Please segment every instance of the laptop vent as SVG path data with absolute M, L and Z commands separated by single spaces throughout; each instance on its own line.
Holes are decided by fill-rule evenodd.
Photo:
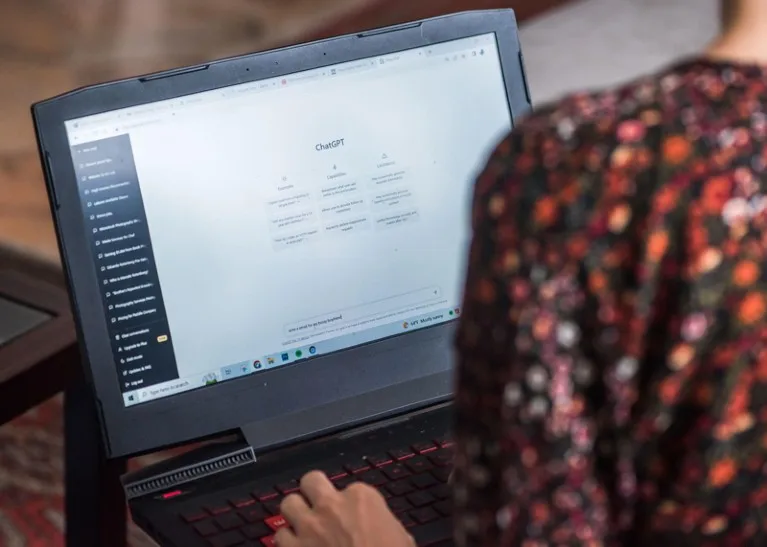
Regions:
M 236 452 L 208 460 L 170 472 L 162 474 L 146 479 L 127 484 L 125 486 L 126 495 L 129 500 L 178 486 L 185 483 L 213 475 L 255 462 L 256 458 L 252 448 L 246 448 Z

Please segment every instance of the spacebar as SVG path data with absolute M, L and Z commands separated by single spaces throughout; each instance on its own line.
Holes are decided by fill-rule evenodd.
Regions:
M 408 530 L 415 540 L 416 543 L 419 547 L 432 545 L 443 541 L 451 539 L 452 532 L 451 519 L 443 519 L 438 521 L 434 521 L 424 525 L 409 528 Z

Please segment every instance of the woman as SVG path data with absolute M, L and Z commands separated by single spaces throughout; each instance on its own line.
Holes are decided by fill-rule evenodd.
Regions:
M 500 145 L 476 185 L 473 244 L 458 344 L 460 355 L 456 400 L 455 541 L 459 546 L 630 545 L 767 545 L 767 214 L 767 1 L 728 0 L 728 23 L 722 35 L 702 57 L 615 91 L 576 95 L 534 114 Z M 282 512 L 293 528 L 277 535 L 280 547 L 406 547 L 413 541 L 373 489 L 358 485 L 338 493 L 321 473 L 303 478 L 303 495 L 286 498 Z

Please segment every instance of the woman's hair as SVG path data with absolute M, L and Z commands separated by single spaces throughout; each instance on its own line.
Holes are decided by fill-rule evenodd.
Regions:
M 720 9 L 722 26 L 723 30 L 729 28 L 734 22 L 742 6 L 742 0 L 720 0 Z
M 726 30 L 733 26 L 739 18 L 745 15 L 746 12 L 751 13 L 761 13 L 764 17 L 764 0 L 719 0 L 719 9 L 722 19 L 722 28 Z

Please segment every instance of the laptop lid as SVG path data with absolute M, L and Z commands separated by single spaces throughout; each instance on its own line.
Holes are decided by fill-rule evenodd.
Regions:
M 255 424 L 264 446 L 439 401 L 450 396 L 452 330 L 460 309 L 472 182 L 491 150 L 530 104 L 512 10 L 465 13 L 81 89 L 32 106 L 63 261 L 67 272 L 86 365 L 97 399 L 109 455 L 134 454 Z

